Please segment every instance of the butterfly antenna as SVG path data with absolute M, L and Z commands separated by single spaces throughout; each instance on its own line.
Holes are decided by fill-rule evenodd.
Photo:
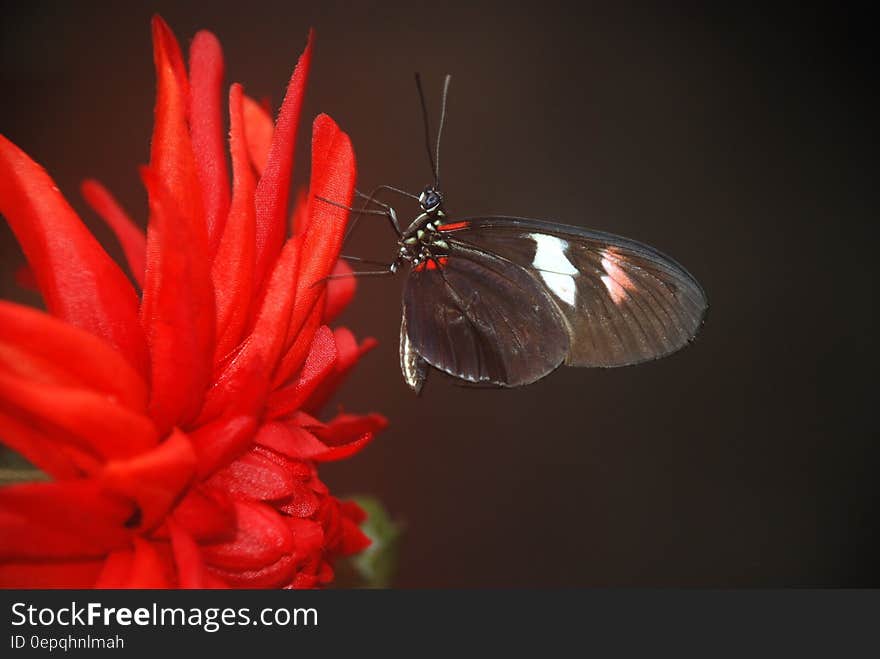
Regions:
M 434 163 L 435 185 L 435 189 L 439 189 L 440 153 L 440 147 L 442 134 L 445 123 L 447 110 L 447 100 L 448 92 L 451 81 L 451 74 L 445 75 L 441 105 L 441 113 L 440 120 L 436 142 Z
M 439 181 L 438 180 L 437 168 L 431 146 L 431 135 L 428 111 L 425 97 L 421 81 L 421 77 L 418 71 L 415 75 L 415 80 L 420 100 L 423 117 L 424 130 L 425 134 L 425 143 L 428 156 L 435 182 Z

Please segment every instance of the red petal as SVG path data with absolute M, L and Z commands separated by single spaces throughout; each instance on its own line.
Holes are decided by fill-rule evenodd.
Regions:
M 175 203 L 183 222 L 190 225 L 193 238 L 198 244 L 190 245 L 189 249 L 207 248 L 207 237 L 202 196 L 197 173 L 187 118 L 189 106 L 189 95 L 188 82 L 179 45 L 167 24 L 159 16 L 153 16 L 152 30 L 157 87 L 154 130 L 151 145 L 150 167 Z
M 310 520 L 295 518 L 288 519 L 288 525 L 293 536 L 296 555 L 301 563 L 316 555 L 320 556 L 325 544 L 325 534 L 320 524 L 314 521 Z
M 105 339 L 117 348 L 140 373 L 147 372 L 147 355 L 142 332 L 136 320 L 138 300 L 133 286 L 119 267 L 110 258 L 77 216 L 44 170 L 4 137 L 0 135 L 0 213 L 6 217 L 20 244 L 36 277 L 48 309 L 53 315 Z
M 220 43 L 214 35 L 207 31 L 200 31 L 195 35 L 190 48 L 190 130 L 197 174 L 201 186 L 209 244 L 213 252 L 219 242 L 229 208 L 229 197 L 228 176 L 224 143 L 224 129 L 222 116 L 221 97 L 224 73 L 224 63 Z
M 332 582 L 334 578 L 334 572 L 332 566 L 326 561 L 322 561 L 320 567 L 318 571 L 317 578 L 321 584 L 327 584 Z
M 0 588 L 23 589 L 52 589 L 56 588 L 71 589 L 82 589 L 91 588 L 96 581 L 102 569 L 104 560 L 88 560 L 86 561 L 69 561 L 45 563 L 8 563 L 0 564 Z
M 242 588 L 277 588 L 289 581 L 296 566 L 296 560 L 293 555 L 287 554 L 268 566 L 253 570 L 235 571 L 212 567 L 211 571 L 217 576 L 232 586 Z
M 129 550 L 116 552 L 108 558 L 106 565 L 95 585 L 99 589 L 157 589 L 170 587 L 169 576 L 170 565 L 167 564 L 155 546 L 149 542 L 134 536 L 134 550 Z
M 375 432 L 387 426 L 385 418 L 377 414 L 363 416 L 341 415 L 329 425 L 313 422 L 304 427 L 307 415 L 297 414 L 293 420 L 285 422 L 270 422 L 263 425 L 258 432 L 255 441 L 259 444 L 291 458 L 320 462 L 337 461 L 354 455 L 372 441 Z
M 229 363 L 207 394 L 202 412 L 195 426 L 200 427 L 219 418 L 231 418 L 235 416 L 258 416 L 264 407 L 269 385 L 267 369 L 259 357 L 246 355 L 241 350 Z
M 272 273 L 254 328 L 247 340 L 242 352 L 247 355 L 257 355 L 269 368 L 274 368 L 279 358 L 286 340 L 290 317 L 294 302 L 294 293 L 299 271 L 302 243 L 301 238 L 291 238 L 285 246 Z
M 388 421 L 381 415 L 373 413 L 365 415 L 343 414 L 338 415 L 324 425 L 313 429 L 316 436 L 329 445 L 335 447 L 347 444 L 368 433 L 374 433 L 387 427 Z
M 312 456 L 313 460 L 320 462 L 335 461 L 347 458 L 359 452 L 374 439 L 375 433 L 387 427 L 388 423 L 385 418 L 377 414 L 370 414 L 362 416 L 342 414 L 324 426 L 313 429 L 315 436 L 329 447 L 322 453 Z
M 293 304 L 294 285 L 297 279 L 297 274 L 301 242 L 300 238 L 291 238 L 286 244 L 272 274 L 252 332 L 244 342 L 240 351 L 228 365 L 208 395 L 205 408 L 218 409 L 232 402 L 232 393 L 227 386 L 236 381 L 239 372 L 258 363 L 269 377 L 278 361 L 286 337 L 290 315 Z
M 296 588 L 314 588 L 323 583 L 322 577 L 328 577 L 332 580 L 332 570 L 322 570 L 324 563 L 323 558 L 328 541 L 321 524 L 311 520 L 292 518 L 289 523 L 297 544 L 296 553 L 299 569 L 289 587 Z
M 192 420 L 197 413 L 210 374 L 208 365 L 213 354 L 213 334 L 214 312 L 208 265 L 207 238 L 202 198 L 188 126 L 189 89 L 179 45 L 167 25 L 157 15 L 153 20 L 154 60 L 157 78 L 157 93 L 155 121 L 151 150 L 151 175 L 147 181 L 152 215 L 148 228 L 147 265 L 141 318 L 148 334 L 153 371 L 151 410 L 161 429 L 166 432 L 172 425 Z M 182 360 L 179 370 L 174 367 L 175 360 Z M 171 289 L 176 286 L 182 288 L 182 295 Z
M 209 485 L 232 495 L 250 499 L 267 501 L 285 499 L 294 492 L 296 480 L 291 472 L 282 465 L 255 451 L 250 451 L 216 474 L 208 481 Z
M 323 452 L 313 456 L 312 459 L 317 462 L 331 462 L 346 459 L 358 453 L 375 438 L 373 433 L 366 433 L 347 444 L 330 448 Z
M 218 363 L 238 345 L 247 321 L 250 316 L 255 252 L 255 217 L 254 200 L 255 180 L 248 159 L 247 148 L 248 144 L 245 138 L 241 85 L 235 84 L 231 86 L 229 98 L 230 112 L 230 147 L 233 171 L 233 197 L 229 215 L 212 268 L 212 278 L 215 291 L 217 308 L 217 346 L 215 352 L 215 363 Z
M 300 572 L 295 575 L 293 582 L 289 586 L 290 589 L 301 590 L 318 588 L 320 584 L 318 577 L 307 573 Z
M 372 541 L 353 521 L 346 517 L 342 517 L 342 524 L 343 530 L 341 543 L 337 550 L 342 556 L 348 556 L 359 552 L 365 549 L 371 545 Z
M 335 551 L 342 540 L 344 528 L 342 522 L 342 516 L 338 500 L 332 497 L 326 497 L 323 501 L 320 509 L 316 517 L 323 529 L 325 537 L 324 543 L 327 548 Z
M 206 566 L 205 578 L 204 576 L 205 583 L 204 588 L 209 589 L 227 589 L 231 588 L 231 584 L 223 579 L 219 574 L 215 574 L 213 570 L 209 570 Z
M 243 105 L 244 126 L 247 146 L 251 163 L 256 170 L 257 174 L 261 176 L 265 170 L 274 130 L 274 125 L 270 114 L 264 106 L 248 96 L 244 96 Z
M 179 524 L 169 520 L 168 524 L 173 554 L 176 566 L 177 578 L 177 584 L 179 588 L 190 589 L 198 589 L 206 587 L 206 570 L 199 547 L 190 534 L 185 531 Z
M 323 292 L 325 286 L 321 282 L 331 271 L 338 259 L 348 216 L 347 211 L 332 204 L 315 201 L 314 197 L 319 196 L 344 205 L 350 204 L 354 188 L 356 173 L 354 154 L 348 137 L 327 115 L 320 115 L 315 119 L 313 131 L 310 217 L 303 244 L 303 260 L 297 285 L 296 304 L 290 325 L 290 333 L 297 332 L 305 321 L 313 306 Z
M 175 510 L 173 514 L 173 520 L 190 535 L 200 542 L 218 542 L 228 540 L 235 536 L 236 522 L 236 515 L 233 502 L 225 493 L 219 492 L 205 486 L 200 486 L 190 490 Z
M 160 523 L 170 509 L 181 498 L 181 493 L 194 477 L 196 457 L 188 437 L 176 428 L 165 441 L 153 450 L 130 460 L 109 462 L 99 480 L 107 490 L 137 500 L 141 514 L 138 528 L 145 530 L 152 529 Z
M 297 190 L 294 203 L 294 207 L 290 219 L 290 235 L 301 235 L 305 233 L 309 217 L 309 192 L 307 186 L 300 186 Z
M 117 589 L 123 587 L 131 573 L 133 558 L 133 552 L 131 548 L 125 548 L 113 552 L 107 557 L 102 570 L 94 585 L 95 589 Z
M 213 292 L 203 243 L 193 235 L 190 226 L 152 171 L 143 168 L 142 175 L 149 193 L 150 219 L 148 227 L 148 259 L 143 308 L 143 323 L 150 347 L 152 366 L 152 398 L 150 402 L 151 413 L 161 431 L 165 432 L 174 425 L 184 425 L 197 417 L 210 379 L 214 345 L 213 340 L 215 318 Z
M 132 410 L 143 413 L 146 409 L 147 391 L 145 382 L 129 363 L 109 344 L 90 333 L 41 312 L 9 302 L 0 301 L 0 369 L 7 368 L 19 375 L 33 379 L 87 388 L 106 394 Z
M 34 523 L 21 513 L 8 513 L 0 508 L 0 529 L 2 533 L 0 540 L 0 560 L 18 560 L 22 559 L 34 561 L 63 560 L 74 558 L 102 557 L 106 552 L 108 547 L 90 537 L 85 537 L 79 534 L 58 529 L 51 525 Z
M 309 352 L 315 333 L 322 323 L 323 309 L 323 297 L 319 298 L 304 322 L 292 332 L 288 330 L 288 336 L 285 345 L 288 347 L 273 377 L 273 386 L 280 387 L 301 369 Z
M 125 587 L 135 589 L 150 589 L 169 588 L 170 584 L 168 571 L 170 567 L 162 558 L 154 545 L 135 536 L 135 553 L 130 578 Z
M 265 169 L 257 186 L 255 195 L 256 215 L 256 260 L 255 281 L 259 284 L 271 270 L 271 266 L 280 250 L 284 237 L 289 191 L 292 174 L 295 138 L 311 60 L 313 34 L 310 30 L 306 47 L 291 77 L 276 123 Z
M 288 420 L 288 425 L 296 425 L 308 429 L 322 428 L 324 424 L 314 417 L 300 410 L 290 416 Z
M 309 517 L 316 512 L 320 504 L 320 500 L 317 494 L 308 486 L 301 483 L 297 483 L 289 499 L 279 505 L 279 509 L 283 512 L 294 517 L 304 518 Z
M 235 538 L 229 542 L 203 546 L 203 555 L 208 565 L 229 570 L 257 570 L 273 564 L 285 554 L 291 553 L 294 546 L 294 539 L 282 515 L 266 504 L 250 501 L 238 501 L 235 505 L 237 517 L 237 530 Z
M 320 455 L 327 451 L 327 446 L 306 429 L 292 423 L 270 422 L 263 425 L 258 432 L 255 440 L 257 444 L 271 449 L 281 454 L 292 458 L 310 460 L 316 455 Z
M 323 323 L 329 324 L 349 305 L 356 292 L 356 279 L 352 274 L 352 268 L 344 260 L 338 260 L 331 273 L 335 278 L 327 281 L 327 296 L 324 311 Z
M 363 355 L 373 349 L 377 344 L 375 339 L 367 338 L 359 345 L 351 332 L 346 328 L 337 328 L 334 333 L 336 339 L 338 355 L 334 374 L 324 380 L 309 399 L 302 405 L 303 409 L 311 411 L 319 410 L 333 394 Z
M 273 392 L 269 397 L 267 405 L 267 418 L 276 418 L 284 415 L 299 408 L 328 374 L 334 370 L 337 356 L 336 345 L 332 331 L 327 326 L 322 326 L 316 331 L 309 354 L 295 383 L 283 389 Z
M 256 428 L 256 419 L 251 416 L 234 416 L 222 418 L 201 426 L 192 432 L 190 436 L 198 460 L 197 471 L 198 477 L 204 479 L 218 469 L 227 465 L 253 445 Z
M 125 526 L 136 510 L 133 504 L 118 497 L 102 492 L 98 483 L 88 480 L 57 483 L 28 483 L 0 488 L 0 560 L 35 559 L 65 555 L 72 557 L 91 557 L 104 555 L 107 551 L 127 544 L 131 533 Z
M 340 509 L 343 515 L 351 520 L 358 525 L 367 520 L 367 514 L 363 509 L 363 508 L 353 501 L 340 501 Z
M 36 431 L 29 423 L 0 412 L 0 439 L 6 446 L 20 454 L 32 464 L 57 480 L 68 479 L 95 472 L 102 466 L 102 462 L 84 452 L 69 445 L 61 445 L 53 435 Z
M 131 457 L 154 447 L 159 437 L 151 419 L 123 407 L 107 396 L 91 391 L 42 383 L 38 384 L 0 371 L 0 397 L 4 402 L 5 412 L 23 421 L 29 422 L 38 431 L 58 433 L 57 441 L 71 444 L 97 457 L 107 459 Z
M 121 207 L 113 196 L 100 182 L 91 179 L 83 182 L 81 186 L 81 192 L 85 200 L 89 205 L 104 221 L 114 233 L 124 252 L 131 273 L 138 285 L 143 289 L 144 281 L 146 254 L 146 237 L 144 231 L 138 226 L 133 221 Z

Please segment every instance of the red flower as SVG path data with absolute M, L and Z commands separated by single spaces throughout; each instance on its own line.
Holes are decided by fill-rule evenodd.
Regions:
M 223 143 L 221 91 L 224 64 L 219 44 L 210 32 L 198 32 L 191 45 L 188 75 L 176 40 L 162 19 L 152 21 L 158 88 L 150 164 L 140 171 L 150 199 L 146 237 L 98 182 L 85 182 L 82 194 L 119 238 L 142 296 L 86 229 L 44 170 L 0 135 L 0 207 L 22 246 L 50 314 L 0 301 L 0 439 L 54 479 L 0 489 L 0 585 L 11 587 L 312 587 L 332 581 L 334 557 L 359 551 L 370 543 L 358 528 L 363 511 L 331 496 L 317 474 L 317 463 L 346 458 L 360 450 L 386 422 L 381 416 L 340 414 L 324 423 L 314 416 L 373 341 L 357 342 L 348 330 L 326 327 L 354 293 L 353 280 L 323 281 L 336 266 L 347 214 L 338 207 L 312 200 L 318 195 L 350 204 L 356 163 L 348 136 L 326 115 L 313 122 L 311 186 L 294 203 L 295 235 L 285 239 L 294 142 L 311 55 L 311 38 L 295 70 L 274 127 L 267 112 L 234 84 L 229 92 L 231 192 Z

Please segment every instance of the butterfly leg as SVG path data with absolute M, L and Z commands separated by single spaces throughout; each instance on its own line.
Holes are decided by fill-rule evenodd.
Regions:
M 368 265 L 378 266 L 393 272 L 396 271 L 396 263 L 385 263 L 381 261 L 362 258 L 360 257 L 348 255 L 340 255 L 340 259 L 353 262 L 362 263 Z
M 395 186 L 387 185 L 379 185 L 374 188 L 369 195 L 367 195 L 357 190 L 355 191 L 357 195 L 363 198 L 374 200 L 378 193 L 383 190 L 393 192 L 398 194 L 418 201 L 418 196 Z M 374 203 L 380 203 L 379 201 Z
M 369 204 L 375 204 L 381 207 L 389 218 L 394 229 L 398 236 L 401 236 L 400 228 L 395 211 L 393 207 L 378 200 L 377 197 L 380 192 L 385 191 L 389 191 L 418 201 L 418 196 L 394 186 L 388 185 L 378 185 L 368 194 L 356 189 L 355 194 L 359 197 L 365 200 L 364 206 L 361 208 L 366 209 Z M 345 242 L 351 236 L 361 216 L 357 215 L 350 224 L 345 236 Z M 373 211 L 366 214 L 380 214 Z
M 355 271 L 351 273 L 341 273 L 328 275 L 321 281 L 351 277 L 374 276 L 380 276 L 396 274 L 396 270 L 392 270 L 389 266 L 389 269 L 372 271 Z
M 328 275 L 312 284 L 312 288 L 323 284 L 330 280 L 347 278 L 352 277 L 383 276 L 394 275 L 397 271 L 393 264 L 381 270 L 367 271 L 354 271 L 350 273 L 338 273 Z
M 396 213 L 392 207 L 387 206 L 382 210 L 367 209 L 368 202 L 364 204 L 364 207 L 357 209 L 331 200 L 320 196 L 315 196 L 315 199 L 346 210 L 355 214 L 354 218 L 350 221 L 344 240 L 348 239 L 361 216 L 362 215 L 380 215 L 386 217 L 389 221 L 398 238 L 402 235 Z

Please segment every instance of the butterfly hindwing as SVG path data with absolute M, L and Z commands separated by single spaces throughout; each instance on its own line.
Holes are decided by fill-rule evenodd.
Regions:
M 409 336 L 406 316 L 405 312 L 402 316 L 400 334 L 400 358 L 401 370 L 405 381 L 413 390 L 417 394 L 419 394 L 427 378 L 427 364 L 415 349 Z
M 448 256 L 440 260 L 428 262 L 410 272 L 404 293 L 403 307 L 405 343 L 429 364 L 453 376 L 470 382 L 509 386 L 517 386 L 534 382 L 559 366 L 569 353 L 569 336 L 564 318 L 549 292 L 523 268 L 505 259 L 458 244 L 450 244 Z

